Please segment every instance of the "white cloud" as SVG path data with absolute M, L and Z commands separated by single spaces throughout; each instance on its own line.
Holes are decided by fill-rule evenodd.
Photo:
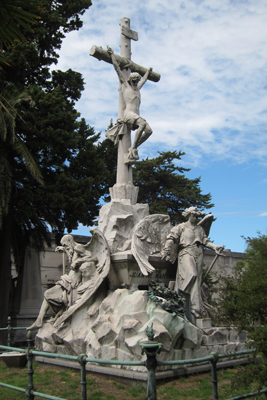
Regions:
M 80 31 L 69 34 L 64 41 L 57 68 L 64 69 L 72 68 L 82 73 L 86 83 L 85 91 L 78 105 L 78 109 L 87 120 L 97 131 L 106 129 L 111 119 L 116 120 L 118 107 L 117 78 L 112 66 L 88 56 L 90 48 L 93 44 L 105 47 L 110 44 L 119 53 L 120 30 L 119 21 L 124 16 L 131 18 L 131 28 L 139 33 L 139 42 L 132 42 L 132 60 L 147 67 L 151 66 L 162 75 L 159 83 L 147 83 L 142 90 L 141 114 L 147 119 L 153 129 L 153 134 L 149 140 L 151 145 L 157 142 L 163 143 L 167 147 L 178 148 L 192 155 L 192 164 L 205 162 L 207 158 L 214 159 L 228 160 L 234 163 L 242 163 L 251 159 L 255 159 L 264 164 L 267 159 L 266 117 L 267 113 L 267 54 L 266 49 L 267 27 L 267 5 L 261 0 L 234 1 L 226 0 L 175 0 L 150 0 L 142 3 L 136 0 L 99 0 L 83 15 L 84 26 Z

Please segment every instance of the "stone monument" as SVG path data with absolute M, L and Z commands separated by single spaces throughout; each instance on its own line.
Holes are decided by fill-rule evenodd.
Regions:
M 156 340 L 163 344 L 159 359 L 164 360 L 195 358 L 207 355 L 212 351 L 226 352 L 243 349 L 239 337 L 230 330 L 211 327 L 211 322 L 203 308 L 201 284 L 203 251 L 204 246 L 214 249 L 219 255 L 224 246 L 215 246 L 208 238 L 209 230 L 214 216 L 210 214 L 197 223 L 200 212 L 194 207 L 184 211 L 189 221 L 172 228 L 168 215 L 149 215 L 149 205 L 137 203 L 138 188 L 133 186 L 132 173 L 132 165 L 138 158 L 138 146 L 148 139 L 153 131 L 144 118 L 139 115 L 140 97 L 140 89 L 147 80 L 158 81 L 161 76 L 150 69 L 139 66 L 131 61 L 131 40 L 138 40 L 137 32 L 130 30 L 130 20 L 124 17 L 121 21 L 121 55 L 116 55 L 110 47 L 105 50 L 94 45 L 90 51 L 91 55 L 112 64 L 119 78 L 119 110 L 117 123 L 106 134 L 118 147 L 117 176 L 115 185 L 110 189 L 111 201 L 100 209 L 98 229 L 91 229 L 92 238 L 86 245 L 76 244 L 70 235 L 65 235 L 58 250 L 66 252 L 69 260 L 69 273 L 63 275 L 53 288 L 47 290 L 37 320 L 29 329 L 38 329 L 36 337 L 36 346 L 38 350 L 75 355 L 83 353 L 89 357 L 123 361 L 142 360 L 146 357 L 141 354 L 140 343 L 146 340 L 146 330 L 153 325 Z M 55 317 L 45 323 L 44 317 L 49 306 L 55 311 Z M 136 130 L 132 145 L 131 130 Z M 178 270 L 174 263 L 178 255 Z M 130 367 L 141 371 L 143 367 Z M 190 295 L 192 306 L 190 313 Z

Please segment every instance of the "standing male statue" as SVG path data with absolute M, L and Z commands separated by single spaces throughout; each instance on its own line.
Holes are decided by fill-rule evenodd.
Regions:
M 210 227 L 213 220 L 213 215 L 209 214 L 198 223 L 198 219 L 201 215 L 201 213 L 196 206 L 185 209 L 182 215 L 187 218 L 187 222 L 179 224 L 172 228 L 168 236 L 162 253 L 162 257 L 174 263 L 178 255 L 178 265 L 175 286 L 175 290 L 180 289 L 190 294 L 191 296 L 191 310 L 197 319 L 202 316 L 202 302 L 201 291 L 202 275 L 204 248 L 205 247 L 215 250 L 216 254 L 220 254 L 224 247 L 215 245 L 207 237 L 209 233 Z
M 122 120 L 119 118 L 114 127 L 107 131 L 106 136 L 116 142 L 118 141 L 118 136 L 126 133 L 123 128 L 125 123 L 131 130 L 136 130 L 135 137 L 131 147 L 128 150 L 128 158 L 126 162 L 131 163 L 139 159 L 137 148 L 139 146 L 152 134 L 152 129 L 144 118 L 140 117 L 139 112 L 141 97 L 140 90 L 147 80 L 149 74 L 152 70 L 151 67 L 147 69 L 145 75 L 141 78 L 140 74 L 136 72 L 131 73 L 128 79 L 125 78 L 119 65 L 112 49 L 108 46 L 107 51 L 111 58 L 115 71 L 116 71 L 121 85 L 122 97 L 124 104 L 122 105 L 124 111 Z

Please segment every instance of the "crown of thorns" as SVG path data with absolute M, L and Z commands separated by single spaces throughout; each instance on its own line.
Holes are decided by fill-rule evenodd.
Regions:
M 132 72 L 134 73 L 131 73 L 128 79 L 128 81 L 130 81 L 134 79 L 136 79 L 140 80 L 141 78 L 140 74 L 136 72 Z

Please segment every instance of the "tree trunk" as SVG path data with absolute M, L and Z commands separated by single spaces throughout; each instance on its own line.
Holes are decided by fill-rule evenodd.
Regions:
M 9 214 L 3 217 L 2 231 L 1 229 L 0 233 L 0 311 L 0 327 L 3 328 L 7 327 L 7 319 L 11 310 L 10 298 L 11 290 L 11 251 L 12 229 L 12 217 L 11 213 L 7 213 Z M 6 332 L 0 331 L 0 342 L 3 346 L 7 344 L 6 340 L 7 336 Z

